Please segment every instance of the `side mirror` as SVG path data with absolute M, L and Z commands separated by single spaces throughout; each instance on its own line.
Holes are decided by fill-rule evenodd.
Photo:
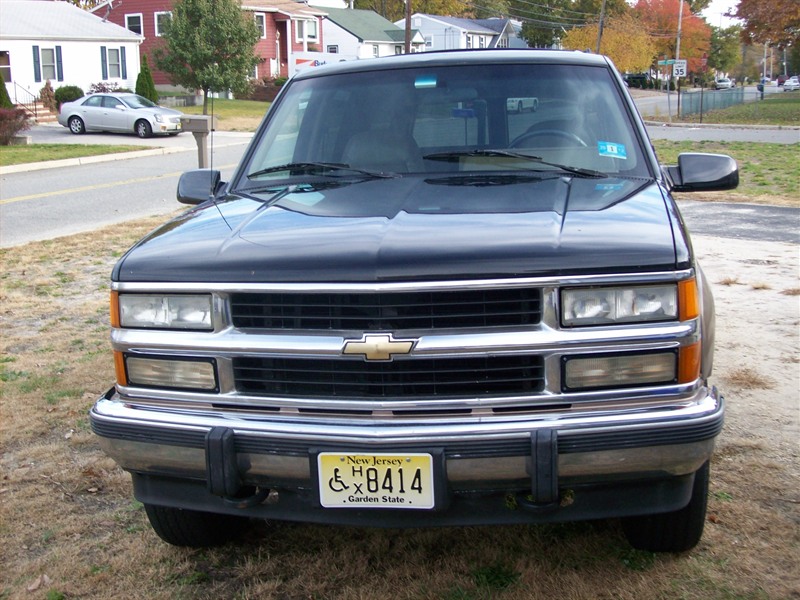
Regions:
M 678 165 L 664 167 L 671 182 L 673 191 L 682 192 L 707 191 L 720 191 L 734 189 L 738 186 L 739 180 L 738 166 L 732 158 L 726 155 L 697 153 L 683 153 L 678 156 Z
M 177 200 L 182 203 L 192 205 L 196 205 L 206 201 L 215 196 L 222 185 L 220 171 L 208 169 L 198 169 L 183 173 L 179 179 L 177 191 Z

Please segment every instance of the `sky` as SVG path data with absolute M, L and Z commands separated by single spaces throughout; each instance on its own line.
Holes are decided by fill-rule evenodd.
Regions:
M 722 15 L 730 10 L 732 11 L 738 4 L 738 0 L 712 0 L 708 8 L 701 13 L 706 19 L 709 24 L 713 26 L 726 28 L 738 23 L 737 20 L 727 18 Z

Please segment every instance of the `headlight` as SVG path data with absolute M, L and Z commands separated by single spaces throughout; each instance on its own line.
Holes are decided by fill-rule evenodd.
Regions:
M 131 294 L 121 293 L 112 295 L 112 322 L 115 317 L 114 296 L 118 297 L 118 322 L 111 325 L 131 328 L 197 330 L 212 330 L 212 299 L 210 295 L 145 294 Z
M 161 123 L 165 121 L 164 116 L 160 114 L 156 113 L 154 116 L 154 120 L 159 123 Z
M 131 385 L 137 385 L 151 387 L 164 387 L 180 389 L 195 389 L 207 391 L 217 390 L 214 362 L 205 360 L 180 360 L 164 358 L 145 358 L 125 356 L 125 365 L 127 369 L 127 382 Z
M 673 320 L 678 317 L 677 284 L 629 287 L 599 288 L 580 288 L 564 289 L 561 296 L 562 310 L 562 325 L 566 327 L 593 325 L 611 325 L 621 323 Z

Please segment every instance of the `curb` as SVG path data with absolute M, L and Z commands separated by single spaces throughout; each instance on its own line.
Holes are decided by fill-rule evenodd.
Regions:
M 196 149 L 186 148 L 156 148 L 152 149 L 98 155 L 32 163 L 25 163 L 0 167 L 0 175 L 43 170 L 47 169 L 92 164 L 115 161 L 124 158 L 134 158 L 172 154 L 181 152 L 196 151 Z
M 742 129 L 765 130 L 787 130 L 789 131 L 796 130 L 800 131 L 800 126 L 766 125 L 732 124 L 698 123 L 676 123 L 657 121 L 653 121 L 645 119 L 644 122 L 646 126 L 657 127 L 690 128 L 725 129 Z
M 146 157 L 173 154 L 184 152 L 197 152 L 197 148 L 184 147 L 166 148 L 161 147 L 149 149 L 73 158 L 31 163 L 25 163 L 0 167 L 0 176 L 17 173 L 37 171 L 56 168 L 94 164 L 132 158 Z M 220 148 L 249 143 L 249 139 L 236 142 L 215 144 L 215 148 Z

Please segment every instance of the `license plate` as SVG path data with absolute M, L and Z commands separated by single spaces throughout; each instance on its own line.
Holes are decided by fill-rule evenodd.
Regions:
M 390 454 L 386 453 L 360 454 L 324 452 L 318 455 L 318 464 L 320 499 L 322 506 L 328 508 L 385 508 L 408 509 L 430 509 L 434 507 L 433 472 L 433 462 L 430 454 Z

